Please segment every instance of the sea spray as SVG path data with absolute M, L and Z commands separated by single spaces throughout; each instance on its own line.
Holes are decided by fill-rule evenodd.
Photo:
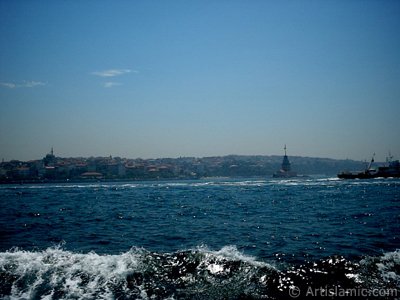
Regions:
M 285 269 L 278 269 L 265 262 L 258 261 L 254 258 L 241 253 L 233 246 L 228 246 L 214 252 L 203 247 L 172 253 L 156 253 L 133 247 L 130 251 L 116 255 L 99 255 L 93 252 L 87 253 L 74 253 L 58 247 L 49 248 L 43 251 L 25 251 L 16 249 L 0 253 L 0 296 L 5 299 L 226 299 L 286 299 L 297 293 L 304 296 L 318 293 L 323 296 L 324 291 L 330 291 L 333 299 L 341 293 L 353 291 L 359 295 L 368 294 L 371 299 L 391 299 L 400 292 L 399 277 L 400 264 L 398 251 L 387 253 L 379 257 L 367 257 L 357 262 L 351 262 L 342 257 L 337 256 L 297 265 L 287 265 Z

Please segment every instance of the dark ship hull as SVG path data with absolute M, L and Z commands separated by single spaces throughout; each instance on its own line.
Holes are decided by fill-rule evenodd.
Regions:
M 341 179 L 368 179 L 376 177 L 374 175 L 367 172 L 343 172 L 336 175 Z
M 400 177 L 400 163 L 397 159 L 396 161 L 390 162 L 389 165 L 390 166 L 380 167 L 376 170 L 367 169 L 367 170 L 359 172 L 342 172 L 337 175 L 339 179 L 360 179 L 383 178 L 392 178 L 396 177 L 396 178 Z

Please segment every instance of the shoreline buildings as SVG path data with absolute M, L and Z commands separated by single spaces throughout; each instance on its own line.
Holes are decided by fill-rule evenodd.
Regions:
M 234 155 L 205 157 L 201 158 L 191 157 L 144 159 L 139 158 L 131 159 L 108 156 L 104 157 L 74 158 L 63 158 L 56 155 L 53 149 L 41 159 L 28 161 L 20 161 L 16 160 L 0 162 L 0 183 L 57 182 L 68 182 L 110 180 L 127 180 L 132 181 L 141 180 L 176 179 L 195 179 L 211 177 L 261 177 L 268 178 L 272 176 L 276 178 L 290 178 L 297 174 L 292 171 L 290 162 L 285 149 L 285 154 L 282 161 L 282 156 L 251 155 Z M 293 157 L 297 170 L 305 174 L 317 174 L 336 175 L 341 169 L 358 169 L 363 166 L 363 162 L 348 160 L 338 160 L 326 158 Z

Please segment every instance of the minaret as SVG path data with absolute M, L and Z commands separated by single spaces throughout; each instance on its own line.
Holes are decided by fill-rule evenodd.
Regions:
M 45 166 L 49 166 L 53 165 L 56 161 L 56 159 L 54 155 L 54 150 L 52 146 L 51 149 L 50 153 L 47 154 L 43 159 L 43 161 Z

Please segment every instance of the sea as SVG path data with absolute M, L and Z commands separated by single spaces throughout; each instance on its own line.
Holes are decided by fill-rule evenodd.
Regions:
M 340 299 L 349 297 L 359 299 L 400 299 L 400 179 L 340 180 L 334 177 L 314 176 L 284 180 L 269 178 L 210 178 L 198 180 L 185 180 L 134 182 L 103 182 L 0 185 L 0 299 L 305 299 Z

